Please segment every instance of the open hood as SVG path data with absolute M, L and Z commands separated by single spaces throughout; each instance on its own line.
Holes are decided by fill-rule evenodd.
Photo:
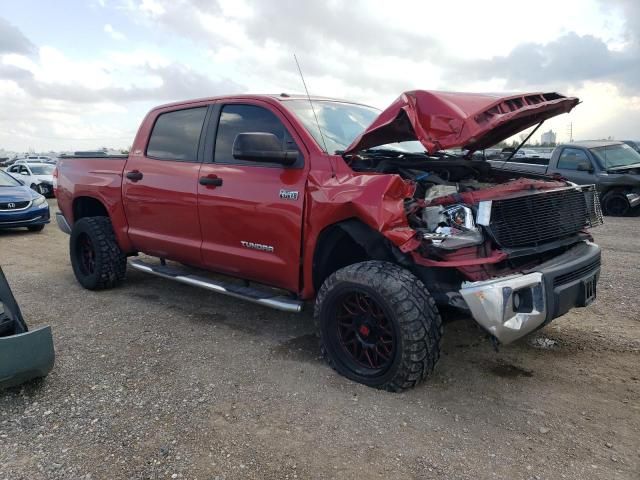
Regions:
M 566 97 L 557 93 L 528 93 L 505 96 L 497 94 L 481 94 L 416 90 L 404 93 L 379 115 L 376 119 L 344 152 L 349 153 L 390 143 L 415 140 L 419 140 L 430 154 L 440 150 L 458 147 L 472 151 L 483 149 L 494 145 L 541 121 L 570 111 L 579 103 L 579 99 L 574 97 Z

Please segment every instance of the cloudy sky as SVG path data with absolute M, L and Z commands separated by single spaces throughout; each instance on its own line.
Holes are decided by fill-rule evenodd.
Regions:
M 145 112 L 156 104 L 190 98 L 240 92 L 271 93 L 303 91 L 292 55 L 298 56 L 311 93 L 356 100 L 383 108 L 403 91 L 417 88 L 484 92 L 546 90 L 579 96 L 583 101 L 572 113 L 547 123 L 565 140 L 570 121 L 576 138 L 640 138 L 640 0 L 513 0 L 506 9 L 503 1 L 345 0 L 308 1 L 276 0 L 3 0 L 0 4 L 0 148 L 17 151 L 39 151 L 95 148 L 101 146 L 128 147 Z

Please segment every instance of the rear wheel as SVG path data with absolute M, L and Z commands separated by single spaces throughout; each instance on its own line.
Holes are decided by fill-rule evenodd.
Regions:
M 337 271 L 326 280 L 318 294 L 315 310 L 315 319 L 319 330 L 322 353 L 333 368 L 346 377 L 372 387 L 393 391 L 400 391 L 415 386 L 432 372 L 440 356 L 440 342 L 442 335 L 442 322 L 434 302 L 422 282 L 406 270 L 392 263 L 373 261 L 368 261 L 349 266 Z
M 603 201 L 603 205 L 604 213 L 608 215 L 615 216 L 623 216 L 627 215 L 630 209 L 630 205 L 628 199 L 623 193 L 619 192 L 610 192 L 604 196 Z
M 73 227 L 70 240 L 70 254 L 73 271 L 80 284 L 85 288 L 93 290 L 112 288 L 123 280 L 126 272 L 126 256 L 117 244 L 111 222 L 108 217 L 85 217 L 76 222 Z

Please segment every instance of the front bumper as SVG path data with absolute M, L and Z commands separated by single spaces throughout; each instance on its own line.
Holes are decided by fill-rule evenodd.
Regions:
M 54 196 L 53 186 L 52 183 L 50 183 L 45 181 L 41 181 L 39 185 L 41 190 L 41 194 L 46 197 L 49 198 Z
M 9 211 L 4 211 L 0 212 L 0 228 L 13 228 L 26 227 L 36 225 L 46 224 L 50 222 L 50 213 L 48 205 L 46 204 L 42 207 L 33 207 L 26 210 L 13 212 Z
M 566 252 L 522 274 L 485 281 L 464 283 L 460 291 L 475 320 L 486 330 L 502 343 L 507 344 L 537 329 L 569 311 L 572 307 L 585 307 L 595 299 L 597 282 L 599 277 L 601 252 L 598 246 L 590 242 L 582 242 Z
M 0 314 L 0 389 L 17 385 L 25 381 L 47 375 L 54 365 L 55 355 L 51 328 L 47 326 L 30 331 L 22 316 L 20 309 L 12 293 L 1 267 L 0 268 L 0 303 L 2 307 Z
M 631 208 L 635 208 L 636 206 L 640 205 L 640 191 L 633 191 L 635 192 L 630 192 L 626 194 L 627 199 Z
M 55 356 L 51 327 L 48 326 L 7 337 L 0 337 L 0 389 L 11 387 L 32 379 L 46 376 L 53 368 Z

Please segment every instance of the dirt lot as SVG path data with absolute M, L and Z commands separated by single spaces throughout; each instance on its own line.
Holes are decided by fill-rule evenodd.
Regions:
M 0 233 L 0 261 L 30 326 L 53 325 L 58 361 L 50 377 L 0 394 L 0 479 L 88 478 L 95 479 L 148 478 L 217 479 L 248 478 L 371 478 L 640 479 L 640 218 L 610 219 L 594 233 L 605 252 L 598 302 L 589 308 L 573 311 L 531 337 L 494 353 L 489 341 L 466 319 L 452 320 L 445 325 L 444 355 L 432 379 L 404 395 L 371 390 L 338 376 L 318 359 L 310 314 L 287 315 L 132 271 L 122 288 L 98 293 L 84 291 L 74 280 L 67 254 L 67 237 L 51 224 L 40 235 L 24 232 Z

